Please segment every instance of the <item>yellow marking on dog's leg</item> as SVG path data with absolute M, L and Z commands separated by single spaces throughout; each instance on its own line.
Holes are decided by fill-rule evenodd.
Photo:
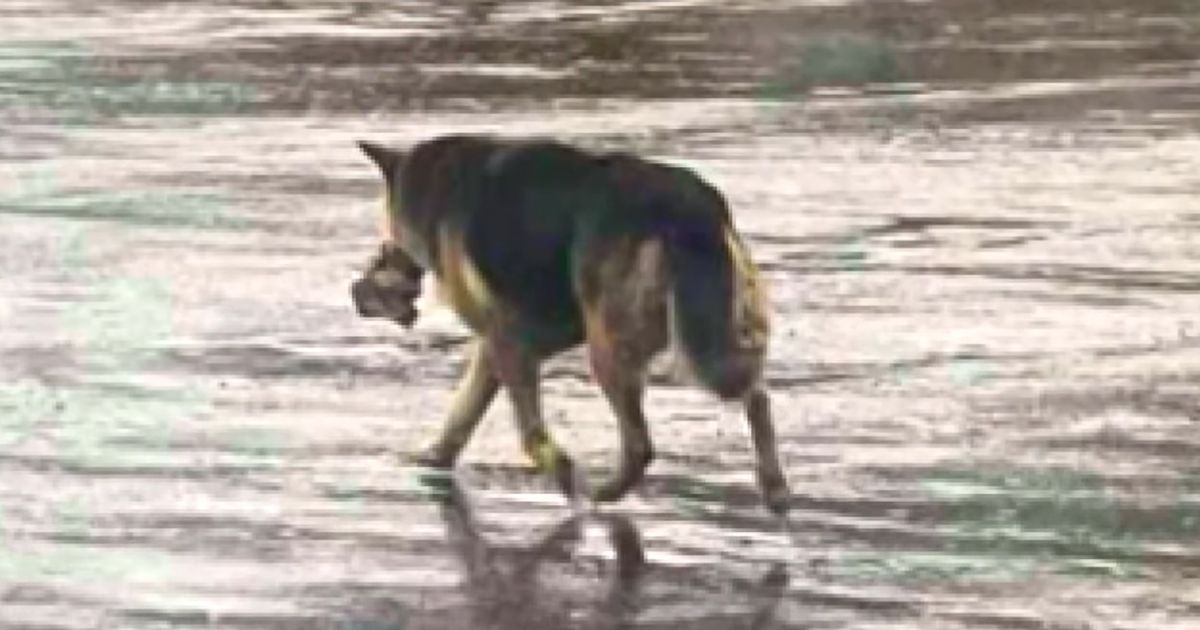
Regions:
M 560 454 L 559 450 L 554 443 L 549 440 L 546 436 L 541 436 L 530 448 L 530 456 L 538 470 L 545 473 L 552 473 L 555 471 Z
M 551 473 L 564 495 L 574 498 L 584 486 L 583 480 L 577 476 L 576 470 L 569 456 L 556 444 L 543 420 L 539 392 L 539 358 L 510 335 L 509 330 L 496 323 L 498 329 L 489 340 L 492 345 L 495 373 L 509 394 L 512 403 L 514 419 L 520 432 L 522 448 L 539 470 Z

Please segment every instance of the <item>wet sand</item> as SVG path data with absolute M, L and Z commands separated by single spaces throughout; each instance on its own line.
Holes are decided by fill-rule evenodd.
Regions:
M 1182 0 L 847 2 L 411 2 L 401 9 L 376 3 L 198 0 L 188 2 L 8 0 L 0 8 L 0 521 L 0 629 L 46 630 L 194 628 L 370 630 L 428 628 L 1179 628 L 1200 624 L 1200 408 L 1194 386 L 1200 363 L 1200 6 Z M 690 388 L 659 381 L 647 403 L 659 455 L 645 484 L 625 501 L 580 519 L 522 459 L 505 404 L 494 406 L 451 483 L 404 464 L 404 457 L 438 432 L 462 361 L 464 330 L 433 304 L 413 332 L 355 317 L 346 284 L 373 247 L 379 186 L 352 140 L 367 137 L 401 144 L 460 130 L 553 135 L 590 146 L 626 148 L 697 168 L 725 191 L 769 282 L 777 321 L 768 371 L 794 507 L 786 525 L 767 516 L 753 487 L 748 432 L 738 415 Z M 555 435 L 597 476 L 616 462 L 615 426 L 577 354 L 546 368 L 545 405 Z

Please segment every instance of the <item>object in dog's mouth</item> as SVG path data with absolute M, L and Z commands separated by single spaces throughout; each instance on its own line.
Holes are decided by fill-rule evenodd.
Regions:
M 406 328 L 412 327 L 419 315 L 414 303 L 421 293 L 421 281 L 424 271 L 405 253 L 393 244 L 384 243 L 377 255 L 372 258 L 364 275 L 351 284 L 351 296 L 359 315 L 368 318 L 383 318 L 390 319 Z

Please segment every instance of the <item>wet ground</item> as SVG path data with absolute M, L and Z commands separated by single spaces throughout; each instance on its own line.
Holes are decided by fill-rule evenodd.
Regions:
M 1189 629 L 1200 623 L 1200 150 L 1200 7 L 1191 0 L 1083 0 L 476 2 L 5 0 L 0 13 L 0 628 L 8 629 L 821 628 Z M 363 136 L 402 144 L 451 130 L 554 135 L 596 147 L 624 147 L 696 167 L 725 190 L 771 285 L 777 323 L 768 373 L 795 507 L 787 525 L 766 516 L 751 481 L 748 432 L 737 415 L 690 389 L 663 382 L 648 401 L 660 458 L 634 497 L 579 519 L 522 460 L 504 404 L 493 409 L 452 484 L 402 464 L 402 457 L 436 433 L 446 410 L 465 337 L 448 313 L 431 310 L 411 333 L 354 317 L 346 284 L 373 244 L 378 182 L 351 142 Z M 615 460 L 614 424 L 577 356 L 547 368 L 546 403 L 555 434 L 597 475 Z

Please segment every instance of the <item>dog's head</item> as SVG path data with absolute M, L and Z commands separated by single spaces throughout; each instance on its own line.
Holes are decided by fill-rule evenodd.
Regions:
M 380 227 L 381 244 L 377 253 L 371 258 L 363 275 L 351 284 L 351 296 L 358 312 L 362 317 L 391 319 L 405 327 L 411 327 L 418 315 L 414 302 L 420 294 L 423 269 L 400 245 L 406 234 L 397 228 L 401 225 L 395 218 L 393 186 L 404 159 L 401 152 L 374 143 L 361 141 L 357 145 L 379 168 L 385 180 L 386 193 Z
M 351 295 L 359 315 L 368 318 L 383 318 L 390 319 L 407 328 L 415 322 L 418 314 L 414 303 L 421 293 L 421 281 L 424 270 L 396 245 L 390 242 L 385 242 L 378 253 L 372 257 L 363 275 L 351 284 Z

